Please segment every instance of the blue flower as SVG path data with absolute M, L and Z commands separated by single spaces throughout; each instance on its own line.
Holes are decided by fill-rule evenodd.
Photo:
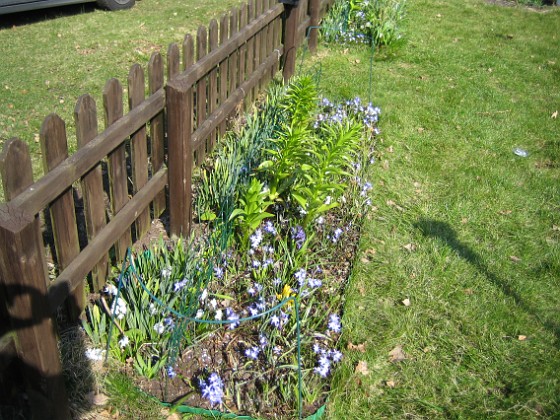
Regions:
M 261 229 L 257 229 L 254 233 L 250 238 L 251 243 L 251 247 L 252 249 L 256 249 L 260 244 L 263 238 L 263 234 Z
M 260 352 L 261 351 L 259 347 L 255 346 L 245 350 L 245 356 L 251 359 L 256 360 L 257 360 Z
M 267 221 L 264 226 L 263 228 L 265 232 L 272 235 L 276 235 L 277 233 L 277 231 L 274 225 L 271 221 Z
M 188 279 L 186 278 L 182 278 L 184 279 L 180 281 L 175 283 L 174 286 L 174 292 L 177 292 L 181 290 L 187 285 L 188 281 Z
M 240 324 L 239 321 L 236 321 L 239 319 L 239 315 L 238 315 L 230 308 L 226 308 L 226 312 L 227 318 L 229 321 L 234 321 L 229 324 L 229 328 L 231 329 L 235 329 Z
M 199 384 L 200 388 L 203 398 L 208 399 L 211 404 L 214 405 L 221 404 L 224 395 L 223 388 L 223 383 L 221 379 L 217 373 L 212 373 L 206 382 L 202 379 L 199 379 Z
M 217 278 L 220 279 L 223 277 L 224 273 L 223 267 L 217 266 L 213 268 L 214 272 L 214 273 Z
M 329 318 L 328 326 L 328 330 L 335 333 L 340 333 L 341 331 L 341 324 L 340 317 L 336 314 L 331 314 Z
M 306 235 L 305 232 L 302 227 L 298 225 L 299 226 L 293 227 L 291 229 L 291 235 L 292 239 L 295 241 L 297 249 L 301 249 L 306 239 Z
M 167 375 L 169 378 L 173 378 L 176 377 L 176 373 L 173 368 L 172 366 L 168 366 L 166 371 Z
M 305 269 L 301 268 L 294 274 L 294 276 L 298 282 L 298 283 L 301 288 L 304 284 L 307 276 L 307 273 Z

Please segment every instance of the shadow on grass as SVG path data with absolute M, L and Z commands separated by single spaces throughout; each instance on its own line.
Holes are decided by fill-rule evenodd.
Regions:
M 40 9 L 21 12 L 11 13 L 3 15 L 0 15 L 0 30 L 38 23 L 47 20 L 57 19 L 57 18 L 93 12 L 96 8 L 96 3 L 87 2 L 89 3 L 74 4 Z
M 432 237 L 437 239 L 452 249 L 462 258 L 471 264 L 486 278 L 502 291 L 506 295 L 514 300 L 517 306 L 529 314 L 541 325 L 556 336 L 555 346 L 560 348 L 560 324 L 551 321 L 547 319 L 534 307 L 526 302 L 520 294 L 512 288 L 510 284 L 504 279 L 489 270 L 489 269 L 481 257 L 467 245 L 459 240 L 455 230 L 448 223 L 430 219 L 421 219 L 413 225 L 426 237 Z

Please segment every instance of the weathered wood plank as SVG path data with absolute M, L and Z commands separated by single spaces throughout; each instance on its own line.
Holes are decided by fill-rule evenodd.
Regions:
M 178 46 L 175 42 L 169 45 L 167 52 L 167 77 L 170 81 L 175 75 L 179 74 L 180 68 L 180 51 Z
M 37 214 L 49 204 L 53 197 L 62 193 L 125 141 L 127 136 L 134 132 L 163 109 L 165 102 L 165 92 L 161 89 L 132 111 L 107 128 L 85 147 L 79 150 L 52 171 L 46 174 L 11 200 L 10 206 L 20 208 L 29 214 Z M 0 209 L 7 206 L 2 202 Z
M 48 290 L 48 297 L 51 310 L 54 310 L 64 298 L 64 294 L 69 290 L 73 290 L 79 282 L 88 272 L 98 259 L 110 249 L 114 242 L 115 236 L 121 236 L 127 231 L 136 218 L 138 213 L 148 206 L 160 192 L 164 189 L 167 182 L 168 174 L 167 168 L 164 165 L 150 180 L 121 210 L 107 225 L 107 227 L 96 236 L 71 264 L 53 281 Z
M 264 28 L 255 35 L 254 40 L 255 45 L 254 55 L 254 59 L 253 68 L 257 68 L 260 64 L 263 40 L 262 37 Z M 254 6 L 255 19 L 258 19 L 262 12 L 262 0 L 253 0 Z M 252 90 L 252 95 L 253 99 L 256 99 L 262 81 L 260 81 L 258 85 Z
M 123 142 L 108 155 L 108 166 L 112 216 L 115 217 L 128 201 L 128 177 L 126 163 L 126 152 L 125 145 Z M 110 127 L 123 117 L 123 90 L 120 82 L 116 79 L 111 79 L 107 83 L 103 92 L 103 97 L 105 116 L 105 123 L 106 127 Z M 115 252 L 117 260 L 121 261 L 125 258 L 127 249 L 130 245 L 132 241 L 130 226 L 121 237 L 119 237 L 115 245 Z
M 208 79 L 208 114 L 211 115 L 217 107 L 218 93 L 218 71 L 217 67 L 218 63 L 216 63 L 216 66 L 210 71 Z M 209 25 L 209 53 L 218 49 L 218 24 L 216 20 L 212 19 Z M 216 142 L 217 130 L 213 130 L 209 137 L 207 144 L 208 153 L 213 149 Z
M 195 53 L 194 42 L 193 38 L 190 34 L 186 34 L 183 41 L 183 70 L 185 70 L 194 64 L 195 58 Z
M 240 102 L 242 102 L 244 97 L 249 90 L 258 85 L 259 81 L 266 72 L 270 72 L 270 69 L 274 66 L 278 59 L 279 55 L 283 52 L 280 49 L 279 54 L 271 54 L 253 73 L 247 80 L 232 93 L 231 92 L 225 103 L 218 108 L 211 117 L 206 120 L 200 128 L 199 126 L 192 136 L 192 147 L 196 148 L 215 127 L 219 125 L 223 118 L 227 118 Z
M 219 67 L 219 105 L 223 104 L 226 100 L 228 96 L 228 92 L 229 64 L 229 57 L 220 62 Z M 229 35 L 229 25 L 228 14 L 223 14 L 220 20 L 220 37 L 219 42 L 221 48 L 227 40 Z M 227 127 L 225 118 L 219 127 L 219 136 L 222 137 L 226 133 Z
M 164 163 L 165 141 L 164 112 L 162 111 L 150 120 L 151 157 L 152 174 L 160 170 Z M 154 52 L 151 57 L 148 64 L 148 76 L 149 94 L 153 96 L 159 89 L 163 88 L 164 82 L 164 70 L 163 59 L 160 53 Z M 153 203 L 154 218 L 159 218 L 166 208 L 166 202 L 165 191 L 157 195 Z
M 25 379 L 33 417 L 49 419 L 70 419 L 68 400 L 65 387 L 51 313 L 47 298 L 47 286 L 48 277 L 38 216 L 9 204 L 0 209 L 0 253 L 0 282 L 7 298 L 6 305 L 12 326 L 17 333 L 19 359 L 23 362 L 22 373 Z M 32 182 L 32 166 L 27 145 L 18 139 L 11 139 L 5 146 L 0 157 L 0 171 L 7 199 L 12 200 L 28 188 Z M 68 296 L 67 290 L 63 298 Z
M 207 88 L 206 75 L 202 75 L 197 84 L 196 95 L 196 127 L 200 126 L 205 120 L 207 116 Z M 197 62 L 207 55 L 208 39 L 206 27 L 200 26 L 197 32 Z M 200 144 L 196 151 L 195 161 L 198 165 L 203 162 L 206 155 L 206 141 Z
M 243 50 L 243 46 L 240 46 L 232 52 L 230 59 L 229 68 L 229 89 L 228 89 L 230 93 L 237 89 L 239 77 L 240 77 L 239 72 L 241 72 L 241 63 L 240 58 Z M 230 40 L 236 37 L 238 32 L 239 18 L 240 20 L 241 10 L 234 7 L 231 12 L 229 21 L 230 27 Z
M 131 176 L 132 182 L 132 193 L 135 194 L 148 183 L 148 153 L 146 131 L 146 127 L 142 126 L 138 131 L 131 136 L 130 144 L 131 158 L 131 166 L 132 172 Z M 130 70 L 128 80 L 128 95 L 129 109 L 132 110 L 143 102 L 145 98 L 145 81 L 143 69 L 139 64 L 134 64 Z M 139 214 L 135 223 L 136 229 L 136 239 L 140 239 L 150 228 L 151 220 L 149 206 Z
M 49 205 L 49 210 L 56 257 L 60 270 L 64 269 L 78 254 L 80 250 L 74 201 L 72 188 L 69 188 Z M 54 169 L 68 157 L 67 140 L 64 121 L 57 114 L 51 114 L 44 121 L 40 130 L 40 140 L 44 171 L 48 172 Z M 71 322 L 76 322 L 85 306 L 84 285 L 66 304 L 66 312 Z
M 102 173 L 102 168 L 99 163 L 82 178 L 81 183 L 88 240 L 89 243 L 106 226 L 106 214 Z M 79 98 L 74 111 L 74 116 L 78 148 L 83 148 L 98 135 L 96 103 L 90 95 L 84 95 Z M 101 257 L 99 261 L 92 270 L 92 281 L 93 291 L 96 292 L 102 289 L 105 283 L 108 272 L 108 267 L 109 259 L 107 253 Z
M 258 32 L 252 36 L 248 38 L 247 43 L 247 52 L 245 65 L 246 69 L 245 77 L 240 81 L 242 82 L 251 76 L 255 67 L 255 37 Z M 255 4 L 254 0 L 250 0 L 246 6 L 247 14 L 247 22 L 253 22 L 255 19 Z M 253 90 L 247 92 L 244 103 L 245 109 L 252 104 L 253 100 Z
M 283 5 L 279 3 L 274 7 L 266 12 L 261 18 L 246 25 L 241 31 L 237 29 L 237 33 L 231 36 L 223 46 L 215 51 L 207 55 L 202 59 L 196 62 L 189 70 L 180 74 L 175 78 L 180 83 L 186 86 L 194 84 L 200 78 L 208 73 L 214 65 L 227 57 L 245 43 L 246 39 L 254 35 L 269 23 L 282 14 L 283 10 Z M 236 22 L 239 22 L 239 16 L 235 17 Z

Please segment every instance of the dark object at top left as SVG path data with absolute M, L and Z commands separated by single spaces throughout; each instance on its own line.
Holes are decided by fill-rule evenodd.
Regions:
M 5 14 L 27 11 L 73 4 L 96 2 L 101 7 L 110 10 L 118 10 L 127 9 L 133 7 L 136 0 L 0 0 L 0 15 Z

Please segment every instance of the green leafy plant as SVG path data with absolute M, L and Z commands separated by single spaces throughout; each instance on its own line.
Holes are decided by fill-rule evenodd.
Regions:
M 240 236 L 243 244 L 248 245 L 249 238 L 264 220 L 275 215 L 266 211 L 274 202 L 267 199 L 268 195 L 268 191 L 264 189 L 264 185 L 256 178 L 252 178 L 250 183 L 243 196 L 239 199 L 241 207 L 235 209 L 229 219 L 234 221 L 240 231 Z

